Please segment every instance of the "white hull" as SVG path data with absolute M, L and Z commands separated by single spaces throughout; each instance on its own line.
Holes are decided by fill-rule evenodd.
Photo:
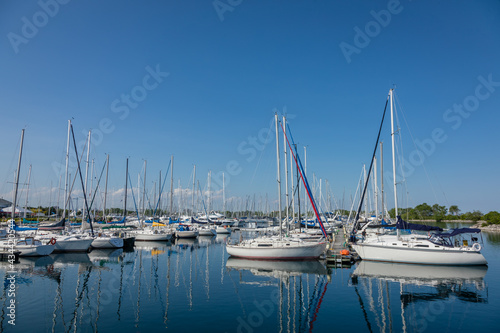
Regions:
M 87 252 L 90 247 L 93 241 L 94 240 L 90 238 L 86 239 L 67 239 L 65 240 L 56 238 L 56 240 L 54 252 Z
M 137 241 L 167 241 L 171 239 L 173 234 L 169 233 L 160 233 L 141 232 L 139 231 L 134 234 L 136 242 Z
M 230 228 L 218 227 L 217 226 L 216 233 L 219 234 L 229 234 L 231 233 L 231 229 Z
M 97 237 L 92 241 L 91 245 L 93 248 L 104 249 L 123 248 L 123 240 L 122 238 L 114 237 Z
M 188 231 L 176 231 L 175 233 L 177 238 L 196 238 L 198 235 L 199 234 L 198 231 L 194 230 L 190 230 Z
M 214 229 L 210 228 L 211 229 L 198 229 L 199 235 L 200 236 L 212 236 L 216 235 L 216 233 Z
M 393 241 L 394 242 L 372 242 L 352 244 L 353 248 L 363 260 L 367 260 L 387 262 L 420 264 L 437 265 L 456 265 L 460 266 L 477 265 L 486 265 L 487 261 L 481 253 L 470 247 L 465 248 L 461 248 L 438 246 L 429 241 L 423 241 L 418 244 L 412 244 L 411 242 Z
M 237 245 L 227 245 L 226 248 L 229 255 L 236 257 L 254 259 L 267 259 L 290 260 L 312 259 L 320 257 L 324 252 L 326 248 L 326 242 L 305 242 L 294 240 L 286 240 L 281 241 L 277 240 L 272 240 L 260 239 L 258 240 L 245 241 Z
M 20 256 L 47 256 L 51 254 L 54 250 L 55 245 L 17 245 L 16 247 L 15 245 L 15 250 L 20 251 Z

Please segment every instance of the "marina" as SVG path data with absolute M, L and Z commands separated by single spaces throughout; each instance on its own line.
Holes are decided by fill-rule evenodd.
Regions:
M 333 322 L 340 331 L 376 332 L 396 332 L 473 330 L 479 321 L 485 330 L 493 330 L 496 325 L 496 313 L 500 308 L 500 272 L 499 268 L 500 235 L 486 233 L 484 253 L 491 265 L 468 268 L 395 264 L 360 261 L 349 267 L 330 266 L 325 259 L 300 261 L 269 261 L 241 259 L 228 256 L 225 245 L 233 238 L 257 236 L 236 231 L 232 234 L 193 239 L 185 238 L 164 242 L 136 242 L 133 250 L 113 249 L 93 250 L 89 253 L 65 253 L 36 258 L 21 258 L 14 266 L 17 275 L 16 304 L 16 326 L 7 325 L 8 317 L 3 316 L 0 321 L 0 331 L 5 332 L 30 331 L 35 325 L 38 332 L 91 332 L 113 330 L 129 332 L 163 331 L 180 332 L 197 330 L 223 332 L 283 331 L 292 332 L 321 332 L 330 330 Z M 7 262 L 1 262 L 0 275 L 7 281 Z M 6 309 L 6 293 L 0 298 L 2 307 Z
M 350 333 L 497 332 L 500 309 L 500 163 L 498 125 L 500 121 L 500 33 L 500 0 L 464 1 L 453 3 L 409 0 L 361 1 L 270 1 L 266 0 L 164 1 L 103 1 L 26 0 L 11 1 L 0 10 L 2 40 L 0 88 L 2 114 L 0 178 L 0 332 L 93 332 L 187 332 L 278 333 L 345 332 Z

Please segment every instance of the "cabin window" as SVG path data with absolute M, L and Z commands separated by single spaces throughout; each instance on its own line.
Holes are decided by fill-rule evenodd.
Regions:
M 272 247 L 272 244 L 258 244 L 258 247 Z
M 392 243 L 392 245 L 396 246 L 398 244 L 396 243 Z
M 427 247 L 427 248 L 430 246 L 421 244 L 417 244 L 414 246 L 419 247 Z

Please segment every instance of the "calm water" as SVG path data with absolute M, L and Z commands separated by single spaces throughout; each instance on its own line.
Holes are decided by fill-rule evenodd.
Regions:
M 0 276 L 5 280 L 0 302 L 2 307 L 0 326 L 1 332 L 147 332 L 160 331 L 183 332 L 254 332 L 261 331 L 284 332 L 323 332 L 327 331 L 354 332 L 420 332 L 497 331 L 500 302 L 500 234 L 483 233 L 484 243 L 483 252 L 489 263 L 488 268 L 455 269 L 439 268 L 430 271 L 424 266 L 373 264 L 365 263 L 346 268 L 327 267 L 321 262 L 279 262 L 251 261 L 229 258 L 224 248 L 228 237 L 201 238 L 195 241 L 186 240 L 175 243 L 138 242 L 134 251 L 94 251 L 88 254 L 63 254 L 32 260 L 22 259 L 16 266 L 16 327 L 8 323 L 9 287 L 5 262 L 0 269 Z

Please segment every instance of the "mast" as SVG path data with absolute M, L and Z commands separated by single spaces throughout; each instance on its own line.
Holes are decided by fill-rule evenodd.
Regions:
M 142 207 L 143 218 L 144 220 L 146 219 L 145 208 L 145 202 L 146 184 L 146 174 L 147 162 L 145 159 L 144 164 L 144 173 L 143 186 L 143 190 Z
M 193 183 L 192 200 L 192 215 L 194 218 L 195 210 L 195 188 L 196 170 L 196 165 L 194 165 L 193 172 Z
M 104 196 L 103 211 L 103 221 L 106 222 L 106 206 L 107 192 L 108 180 L 109 162 L 109 154 L 107 154 L 106 163 L 106 171 L 105 190 Z
M 304 191 L 304 196 L 305 214 L 305 228 L 308 229 L 308 205 L 306 196 L 307 194 L 307 190 L 304 185 L 305 190 Z M 308 147 L 304 146 L 304 156 L 305 168 L 304 173 L 305 173 L 304 177 L 307 177 L 307 148 Z
M 368 219 L 368 212 L 367 205 L 368 199 L 367 201 L 368 193 L 366 193 L 366 197 L 364 201 L 364 208 L 365 220 L 367 223 Z M 363 174 L 364 176 L 363 180 L 363 184 L 367 183 L 366 165 L 364 163 L 363 168 Z
M 68 124 L 67 145 L 66 157 L 65 174 L 65 186 L 64 191 L 65 189 L 64 200 L 64 206 L 62 218 L 63 219 L 65 218 L 67 205 L 69 200 L 68 193 L 68 176 L 69 160 L 69 156 L 70 136 L 71 124 L 71 120 L 68 120 Z
M 294 183 L 293 179 L 294 175 L 293 168 L 293 162 L 292 160 L 293 156 L 294 155 L 290 154 L 290 183 L 291 193 L 292 199 L 291 197 L 292 209 L 292 219 L 291 221 L 293 222 L 295 218 L 295 198 Z
M 384 190 L 383 171 L 383 142 L 380 142 L 380 165 L 381 171 L 380 169 L 381 181 L 381 204 L 382 208 L 381 213 L 381 218 L 384 219 L 385 215 L 384 196 Z
M 378 195 L 377 176 L 377 160 L 375 156 L 374 158 L 374 169 L 373 173 L 374 187 L 374 191 L 375 217 L 375 222 L 378 223 Z
M 282 239 L 282 226 L 281 205 L 281 190 L 280 169 L 280 159 L 279 142 L 278 121 L 278 116 L 276 112 L 275 117 L 276 137 L 276 141 L 277 163 L 277 174 L 278 196 L 278 219 L 280 227 L 280 239 Z
M 88 178 L 89 161 L 90 147 L 91 134 L 91 130 L 89 130 L 88 136 L 87 151 L 86 170 L 85 175 L 85 179 L 84 192 L 87 192 Z M 84 204 L 84 205 L 82 209 L 82 228 L 83 228 L 86 215 L 85 205 L 86 199 L 85 197 Z
M 24 137 L 24 129 L 22 129 L 20 147 L 19 153 L 18 164 L 16 172 L 16 178 L 14 184 L 14 194 L 12 212 L 12 219 L 15 220 L 15 215 L 17 196 L 18 192 L 19 178 L 21 162 L 22 157 L 22 153 Z
M 223 174 L 223 203 L 223 213 L 224 217 L 226 213 L 226 205 L 225 188 L 225 175 L 223 171 Z
M 93 189 L 94 171 L 94 159 L 92 159 L 91 168 L 90 185 L 90 191 L 88 191 L 89 199 L 93 198 L 92 197 Z M 93 216 L 95 217 L 95 205 L 94 208 L 94 212 Z
M 124 226 L 126 222 L 127 210 L 127 204 L 128 180 L 128 157 L 126 160 L 126 180 L 125 185 L 124 202 L 124 211 L 123 216 Z
M 210 222 L 209 217 L 211 205 L 211 170 L 209 170 L 208 177 L 208 193 L 207 208 L 208 206 L 207 213 L 207 224 L 211 223 Z
M 286 135 L 286 131 L 283 136 L 284 144 L 284 151 L 285 171 L 285 196 L 286 200 L 285 203 L 286 211 L 287 231 L 287 235 L 289 232 L 289 228 L 290 224 L 289 217 L 289 199 L 288 178 L 288 167 L 287 150 Z M 283 116 L 283 128 L 287 129 L 286 128 L 286 118 L 287 117 Z
M 161 197 L 162 189 L 161 191 L 162 183 L 161 171 L 160 169 L 159 176 L 158 194 L 158 217 L 162 216 L 161 215 L 160 213 L 161 211 Z
M 60 205 L 60 193 L 61 179 L 61 175 L 59 176 L 58 189 L 57 204 L 56 217 L 56 219 L 59 213 Z
M 28 202 L 29 190 L 30 181 L 32 165 L 30 164 L 29 168 L 28 177 L 27 187 L 26 198 L 24 209 L 24 218 L 26 218 L 26 214 Z M 51 184 L 51 192 L 50 198 L 52 195 L 52 181 Z M 49 207 L 49 219 L 50 217 L 50 205 Z
M 394 121 L 393 99 L 393 89 L 390 89 L 390 99 L 391 121 L 391 128 L 392 150 L 392 156 L 393 172 L 393 176 L 394 184 L 393 182 L 394 189 L 395 211 L 395 216 L 397 220 L 398 212 L 397 190 L 396 168 L 395 161 L 395 140 Z
M 174 158 L 172 154 L 171 159 L 171 174 L 170 191 L 170 216 L 172 216 L 173 208 L 173 176 L 174 166 L 173 161 L 174 163 Z

